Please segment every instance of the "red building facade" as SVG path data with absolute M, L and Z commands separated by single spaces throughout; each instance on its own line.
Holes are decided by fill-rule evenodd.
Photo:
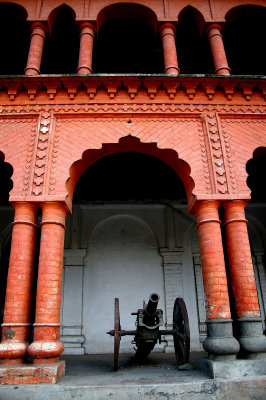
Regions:
M 0 2 L 0 10 L 3 20 L 1 42 L 0 89 L 0 148 L 3 185 L 3 207 L 10 203 L 15 210 L 7 282 L 1 287 L 4 307 L 0 355 L 3 373 L 1 377 L 2 383 L 54 382 L 64 374 L 64 362 L 58 360 L 65 347 L 60 340 L 60 314 L 65 225 L 66 216 L 71 214 L 74 189 L 85 171 L 96 162 L 110 155 L 124 153 L 139 153 L 151 156 L 170 166 L 180 179 L 185 189 L 189 213 L 196 216 L 206 307 L 207 337 L 203 345 L 210 360 L 265 359 L 266 345 L 248 235 L 245 208 L 251 198 L 260 203 L 266 203 L 265 183 L 266 123 L 265 115 L 266 83 L 265 78 L 266 60 L 263 48 L 266 36 L 264 25 L 266 10 L 261 1 L 250 1 L 248 5 L 241 0 L 224 1 L 145 1 L 123 2 L 70 0 L 63 4 L 60 0 L 18 1 Z M 30 373 L 25 370 L 25 360 L 28 355 L 33 359 Z M 262 228 L 262 262 L 264 256 L 265 232 Z M 33 269 L 37 263 L 38 278 Z M 30 340 L 32 326 L 35 336 Z M 232 321 L 236 326 L 233 334 Z

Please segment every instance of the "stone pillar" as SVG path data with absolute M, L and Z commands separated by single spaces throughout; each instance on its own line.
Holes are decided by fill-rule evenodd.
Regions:
M 59 341 L 60 337 L 60 315 L 61 295 L 63 260 L 65 224 L 65 218 L 68 210 L 64 204 L 57 202 L 47 202 L 41 204 L 42 212 L 42 224 L 38 276 L 36 303 L 36 310 L 34 328 L 34 342 L 28 347 L 28 353 L 33 359 L 33 364 L 47 364 L 59 362 L 59 355 L 64 351 L 64 345 Z
M 194 206 L 193 210 L 197 219 L 197 227 L 198 231 L 204 289 L 206 300 L 206 311 L 207 337 L 203 343 L 203 347 L 208 353 L 209 359 L 213 360 L 226 359 L 234 359 L 236 354 L 239 350 L 239 345 L 232 333 L 232 323 L 230 310 L 229 299 L 222 241 L 218 211 L 220 204 L 218 201 L 200 201 Z
M 12 240 L 8 273 L 4 315 L 2 327 L 2 342 L 0 345 L 0 364 L 13 365 L 23 363 L 25 357 L 27 353 L 30 323 L 31 305 L 31 295 L 35 253 L 36 229 L 37 225 L 36 212 L 37 206 L 32 203 L 20 202 L 12 204 L 15 210 L 15 216 L 13 226 Z
M 178 65 L 177 55 L 175 41 L 175 32 L 176 30 L 174 25 L 170 23 L 166 23 L 161 26 L 160 31 L 162 42 L 164 58 L 164 70 L 165 74 L 179 74 L 180 72 Z
M 246 358 L 262 358 L 266 357 L 266 338 L 263 333 L 255 279 L 253 266 L 247 229 L 247 222 L 244 209 L 246 205 L 246 201 L 237 200 L 225 202 L 223 205 L 224 211 L 224 223 L 228 262 L 229 266 L 231 283 L 234 300 L 234 307 L 237 320 L 237 338 L 240 344 L 241 350 L 241 354 Z
M 222 29 L 220 25 L 218 24 L 211 24 L 207 29 L 207 33 L 210 47 L 211 51 L 216 74 L 219 75 L 230 75 L 231 70 L 230 69 L 228 65 L 227 59 L 224 47 L 223 40 L 221 33 Z
M 90 74 L 93 72 L 92 69 L 92 63 L 93 43 L 96 30 L 94 26 L 88 22 L 85 22 L 80 25 L 80 40 L 79 61 L 77 71 L 78 74 Z
M 27 65 L 25 69 L 25 75 L 40 75 L 40 69 L 43 51 L 45 36 L 47 32 L 47 28 L 44 24 L 39 22 L 36 22 L 31 25 L 31 39 L 29 51 L 28 56 Z

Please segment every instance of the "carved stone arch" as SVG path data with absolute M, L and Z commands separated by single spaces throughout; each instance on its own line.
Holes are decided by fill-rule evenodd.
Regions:
M 142 218 L 135 216 L 129 215 L 131 214 L 121 212 L 115 215 L 104 218 L 100 221 L 95 224 L 92 229 L 89 235 L 88 240 L 88 253 L 91 243 L 91 238 L 96 235 L 96 231 L 100 229 L 105 225 L 113 222 L 115 227 L 115 221 L 117 221 L 120 219 L 129 219 L 144 227 L 147 232 L 149 232 L 150 236 L 150 243 L 152 247 L 159 249 L 159 241 L 156 233 L 152 227 Z M 108 236 L 106 238 L 108 241 Z
M 159 159 L 171 167 L 177 173 L 184 185 L 187 194 L 188 202 L 191 198 L 193 189 L 195 185 L 194 181 L 190 174 L 191 170 L 189 164 L 184 160 L 179 158 L 177 153 L 174 149 L 160 148 L 157 143 L 143 143 L 137 138 L 129 135 L 119 139 L 118 143 L 114 143 L 102 144 L 102 149 L 89 149 L 84 151 L 81 158 L 72 164 L 69 171 L 69 177 L 66 182 L 66 187 L 68 195 L 67 198 L 68 203 L 72 203 L 74 189 L 78 180 L 86 169 L 94 163 L 104 157 L 113 154 L 121 152 L 133 152 L 147 154 Z

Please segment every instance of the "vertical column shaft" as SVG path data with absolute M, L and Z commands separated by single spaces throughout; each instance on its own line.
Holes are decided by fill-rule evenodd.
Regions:
M 34 264 L 36 233 L 36 213 L 37 207 L 32 203 L 13 203 L 15 211 L 15 216 L 13 224 L 13 230 L 6 292 L 4 316 L 2 327 L 2 342 L 0 345 L 0 364 L 18 364 L 22 363 L 27 352 L 31 309 L 31 294 Z
M 221 33 L 222 29 L 220 25 L 218 24 L 211 24 L 207 29 L 207 33 L 210 47 L 211 51 L 216 74 L 219 75 L 230 75 L 230 69 L 228 65 L 227 59 L 224 47 L 223 40 Z
M 42 57 L 45 38 L 45 37 L 47 30 L 44 24 L 43 24 L 39 22 L 36 22 L 31 25 L 31 38 L 29 51 L 28 56 L 27 65 L 25 69 L 25 75 L 39 75 L 40 73 L 40 69 Z
M 36 303 L 36 310 L 34 328 L 34 342 L 30 345 L 28 350 L 29 354 L 33 359 L 33 363 L 44 364 L 53 363 L 59 361 L 59 355 L 63 352 L 64 348 L 63 343 L 59 342 L 60 336 L 60 317 L 61 295 L 64 245 L 65 218 L 67 213 L 67 209 L 64 204 L 56 202 L 47 203 L 41 204 L 43 214 L 41 226 L 42 226 L 38 275 Z
M 93 72 L 92 69 L 92 61 L 93 45 L 95 33 L 96 30 L 94 26 L 88 22 L 85 22 L 80 25 L 80 40 L 79 61 L 77 71 L 78 74 L 89 74 Z
M 178 65 L 177 53 L 176 49 L 175 38 L 175 32 L 176 30 L 174 25 L 170 23 L 166 23 L 161 26 L 160 31 L 162 41 L 164 60 L 164 70 L 165 74 L 179 74 L 180 71 Z
M 256 284 L 247 229 L 247 223 L 244 210 L 247 202 L 239 200 L 234 200 L 223 203 L 224 213 L 224 223 L 228 262 L 230 271 L 230 276 L 234 301 L 234 309 L 236 316 L 236 335 L 241 347 L 241 355 L 247 358 L 266 358 L 266 338 L 263 334 Z
M 247 222 L 244 209 L 246 204 L 244 201 L 237 200 L 223 203 L 224 213 L 224 222 L 228 261 L 230 272 L 230 277 L 235 303 L 235 310 L 237 318 L 248 317 L 260 317 L 260 313 L 255 278 L 252 261 L 249 241 L 247 229 Z
M 205 294 L 207 305 L 207 319 L 220 318 L 231 318 L 227 281 L 224 258 L 220 226 L 221 223 L 219 219 L 218 210 L 220 203 L 216 201 L 208 201 L 204 202 L 200 202 L 194 210 L 197 220 L 197 227 L 198 231 L 202 270 Z
M 204 289 L 206 299 L 207 333 L 207 337 L 203 343 L 203 347 L 208 353 L 210 359 L 216 359 L 227 358 L 234 359 L 236 354 L 239 350 L 239 344 L 233 336 L 232 329 L 232 325 L 227 282 L 219 216 L 218 211 L 220 203 L 217 201 L 201 201 L 195 205 L 193 210 L 197 219 L 197 227 L 198 231 Z

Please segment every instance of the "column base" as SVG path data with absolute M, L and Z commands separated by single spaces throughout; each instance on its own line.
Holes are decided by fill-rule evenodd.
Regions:
M 262 322 L 261 318 L 241 318 L 236 320 L 236 337 L 240 344 L 239 358 L 252 359 L 266 359 L 266 338 L 263 334 L 262 326 Z
M 203 371 L 207 372 L 210 377 L 214 379 L 218 378 L 227 379 L 238 377 L 255 376 L 262 375 L 266 375 L 266 360 L 243 360 L 217 361 L 211 360 L 207 358 L 202 358 L 200 364 Z
M 213 319 L 206 321 L 207 329 L 207 338 L 204 340 L 203 345 L 204 350 L 208 353 L 208 358 L 211 360 L 235 360 L 240 347 L 238 341 L 233 337 L 232 326 L 232 319 Z
M 0 366 L 0 384 L 26 384 L 49 383 L 55 383 L 65 375 L 65 361 L 60 361 L 53 364 L 44 365 L 40 365 L 36 364 L 35 365 L 29 364 L 24 364 L 13 366 Z

